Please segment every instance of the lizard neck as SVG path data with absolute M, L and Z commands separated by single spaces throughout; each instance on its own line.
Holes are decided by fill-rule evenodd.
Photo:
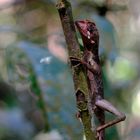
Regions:
M 98 45 L 88 44 L 89 45 L 84 44 L 85 50 L 85 52 L 90 52 L 93 56 L 96 62 L 99 62 L 98 47 Z

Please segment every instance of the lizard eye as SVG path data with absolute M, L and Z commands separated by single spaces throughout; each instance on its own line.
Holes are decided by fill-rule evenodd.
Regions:
M 93 28 L 89 28 L 88 30 L 91 34 L 93 32 Z
M 91 25 L 86 29 L 91 33 L 94 31 L 94 27 Z

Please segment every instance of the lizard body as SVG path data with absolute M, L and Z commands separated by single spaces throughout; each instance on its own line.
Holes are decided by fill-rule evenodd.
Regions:
M 125 120 L 125 115 L 119 111 L 110 103 L 104 99 L 103 83 L 102 79 L 102 75 L 100 62 L 98 53 L 99 39 L 99 34 L 97 29 L 95 23 L 92 22 L 88 20 L 83 20 L 79 21 L 76 21 L 75 23 L 81 35 L 83 42 L 84 48 L 83 55 L 83 59 L 81 60 L 77 58 L 70 58 L 73 63 L 78 64 L 76 63 L 84 65 L 86 68 L 86 73 L 88 81 L 89 90 L 90 104 L 92 108 L 93 111 L 97 117 L 98 121 L 99 119 L 100 126 L 96 128 L 98 138 L 96 139 L 100 140 L 104 140 L 104 129 L 117 123 L 121 121 Z M 117 117 L 115 120 L 105 123 L 105 118 L 104 111 L 107 111 L 117 116 Z

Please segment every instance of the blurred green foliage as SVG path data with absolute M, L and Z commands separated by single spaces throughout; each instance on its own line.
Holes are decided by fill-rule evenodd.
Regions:
M 16 0 L 9 2 L 0 2 L 0 85 L 0 140 L 11 140 L 15 139 L 20 140 L 31 140 L 43 130 L 44 128 L 45 119 L 51 131 L 55 129 L 62 135 L 63 139 L 70 140 L 68 139 L 82 140 L 82 130 L 80 122 L 75 117 L 76 109 L 73 85 L 71 74 L 66 62 L 63 58 L 64 52 L 66 53 L 66 45 L 64 39 L 63 33 L 57 11 L 55 7 L 56 0 Z M 107 129 L 106 132 L 106 139 L 109 140 L 131 140 L 129 139 L 137 140 L 139 139 L 140 123 L 139 119 L 140 99 L 140 66 L 139 62 L 140 58 L 139 39 L 140 32 L 139 31 L 140 26 L 139 23 L 140 11 L 134 7 L 138 5 L 136 0 L 133 3 L 126 0 L 118 0 L 112 1 L 108 0 L 92 1 L 78 0 L 76 1 L 72 1 L 71 0 L 75 19 L 90 19 L 95 21 L 99 30 L 100 36 L 100 58 L 102 59 L 103 69 L 103 76 L 105 97 L 121 110 L 126 113 L 127 117 L 126 121 L 122 123 Z M 113 118 L 113 115 L 106 114 L 106 119 L 109 120 Z M 80 44 L 82 44 L 81 39 L 79 35 Z

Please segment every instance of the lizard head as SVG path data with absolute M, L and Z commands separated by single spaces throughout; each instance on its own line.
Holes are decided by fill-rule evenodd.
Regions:
M 83 42 L 84 46 L 97 46 L 99 41 L 99 34 L 96 26 L 95 23 L 89 20 L 79 20 L 81 21 L 76 21 L 75 23 L 77 28 L 81 35 Z

